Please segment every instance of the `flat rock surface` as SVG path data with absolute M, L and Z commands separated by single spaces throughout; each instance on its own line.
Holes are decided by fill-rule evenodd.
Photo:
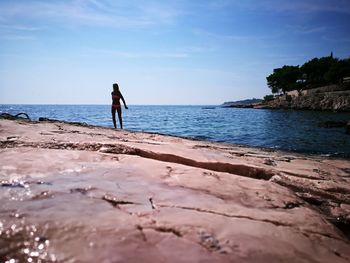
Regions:
M 134 132 L 56 122 L 37 122 L 0 120 L 0 261 L 27 262 L 350 262 L 349 226 L 350 216 L 350 161 L 345 159 L 335 159 L 198 141 L 155 134 Z

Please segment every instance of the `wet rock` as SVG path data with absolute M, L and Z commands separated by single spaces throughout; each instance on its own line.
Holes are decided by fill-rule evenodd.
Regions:
M 20 119 L 21 120 L 29 120 L 30 122 L 30 116 L 29 118 L 28 114 L 24 113 L 19 113 L 15 115 L 10 114 L 6 113 L 0 113 L 0 119 L 16 120 Z M 25 117 L 22 117 L 23 116 Z
M 48 191 L 44 191 L 40 193 L 35 195 L 35 196 L 32 197 L 32 200 L 40 200 L 49 198 L 53 198 L 54 196 L 53 194 Z
M 17 188 L 15 187 L 22 188 L 27 188 L 30 186 L 23 181 L 15 180 L 12 181 L 1 181 L 0 183 L 0 187 L 6 187 Z
M 62 120 L 54 119 L 43 117 L 39 117 L 39 122 L 45 122 L 58 123 L 74 125 L 78 126 L 82 126 L 89 127 L 90 125 L 86 124 L 88 123 L 78 122 L 71 122 Z
M 90 191 L 96 190 L 98 188 L 92 187 L 88 187 L 84 188 L 78 188 L 70 189 L 70 193 L 79 193 L 85 195 Z
M 273 151 L 203 142 L 152 134 L 152 141 L 161 143 L 150 143 L 150 134 L 81 126 L 55 122 L 37 123 L 33 125 L 0 119 L 0 138 L 7 138 L 16 135 L 15 141 L 0 140 L 0 259 L 5 262 L 13 258 L 19 262 L 28 262 L 29 257 L 35 262 L 259 262 L 337 262 L 348 262 L 350 251 L 348 231 L 350 206 L 350 179 L 348 171 L 350 160 L 292 154 Z
M 2 262 L 56 262 L 56 257 L 50 247 L 50 241 L 47 237 L 39 235 L 45 231 L 36 225 L 28 224 L 23 220 L 15 224 L 11 224 L 3 225 L 2 228 L 0 226 L 0 258 Z

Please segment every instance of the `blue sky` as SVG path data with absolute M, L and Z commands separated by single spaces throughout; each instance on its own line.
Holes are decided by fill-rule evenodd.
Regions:
M 0 0 L 0 103 L 39 104 L 109 104 L 113 81 L 118 83 L 128 104 L 220 104 L 226 101 L 261 97 L 269 93 L 265 79 L 277 66 L 302 64 L 309 59 L 328 55 L 332 50 L 336 57 L 345 58 L 350 56 L 350 0 L 239 0 L 216 0 L 160 1 L 64 0 L 60 1 Z

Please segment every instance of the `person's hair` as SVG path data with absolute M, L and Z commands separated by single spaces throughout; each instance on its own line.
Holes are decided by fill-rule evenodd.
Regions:
M 114 91 L 119 90 L 119 87 L 117 83 L 114 83 L 113 85 L 113 89 Z

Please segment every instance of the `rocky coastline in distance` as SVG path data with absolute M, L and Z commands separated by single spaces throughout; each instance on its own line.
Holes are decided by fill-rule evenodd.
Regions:
M 276 110 L 280 109 L 297 110 L 331 111 L 340 112 L 350 112 L 350 83 L 341 83 L 343 84 L 331 85 L 312 89 L 304 90 L 296 90 L 290 91 L 284 94 L 272 97 L 271 94 L 271 100 L 267 101 L 260 99 L 250 99 L 230 102 L 226 102 L 221 105 L 222 107 L 235 108 L 269 109 Z M 346 134 L 350 134 L 350 120 L 334 123 L 332 122 L 320 123 L 320 126 L 329 128 L 332 127 L 346 127 Z
M 304 110 L 333 111 L 346 112 L 350 112 L 350 83 L 341 83 L 343 84 L 331 85 L 312 89 L 304 90 L 294 90 L 270 98 L 272 99 L 267 101 L 260 99 L 250 99 L 238 101 L 226 102 L 220 105 L 224 107 L 247 108 L 264 109 L 281 109 Z
M 220 106 L 225 107 L 243 108 L 254 108 L 255 105 L 258 105 L 263 103 L 263 101 L 262 99 L 258 99 L 254 98 L 252 99 L 248 99 L 244 100 L 234 101 L 225 102 Z

